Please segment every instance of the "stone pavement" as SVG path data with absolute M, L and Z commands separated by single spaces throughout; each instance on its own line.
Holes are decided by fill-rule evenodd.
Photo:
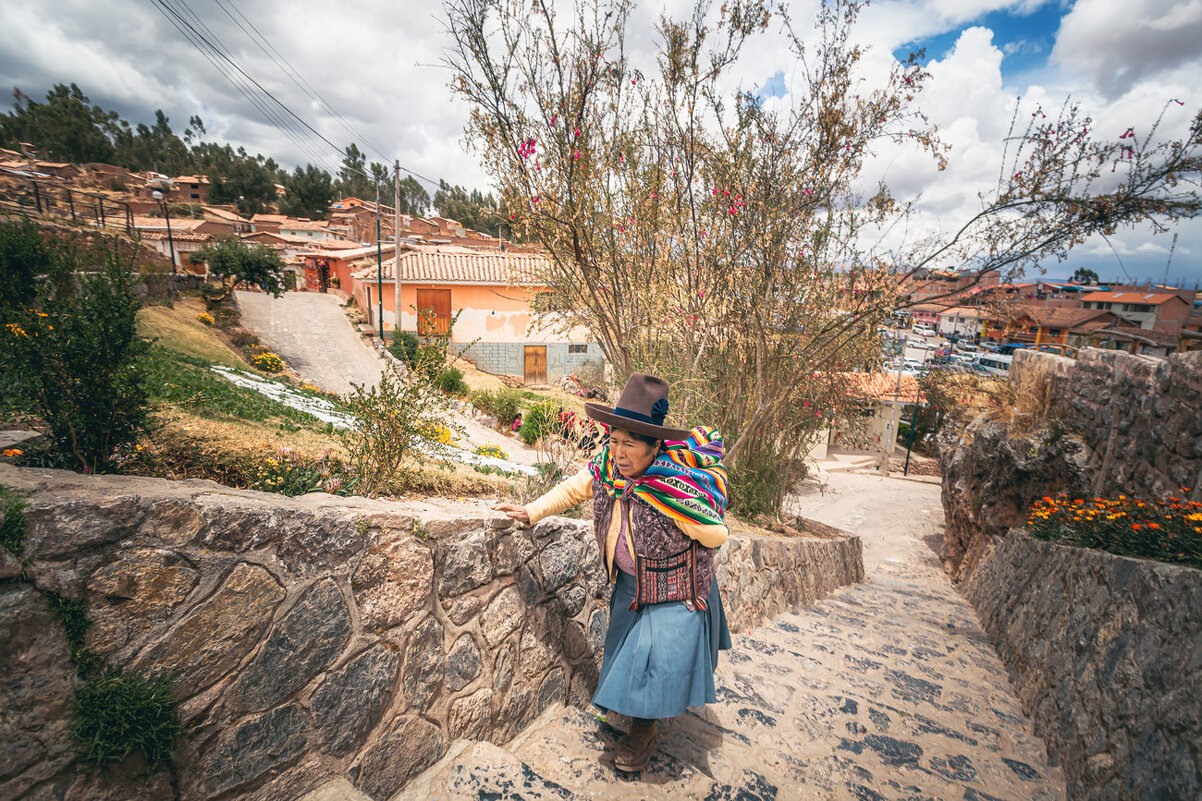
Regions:
M 236 292 L 244 326 L 255 332 L 263 344 L 279 355 L 306 381 L 329 391 L 343 393 L 350 392 L 352 383 L 374 386 L 382 376 L 383 362 L 350 323 L 336 295 L 311 292 L 287 292 L 278 299 L 263 293 Z
M 638 778 L 625 778 L 612 769 L 612 754 L 627 722 L 613 715 L 607 724 L 576 708 L 552 708 L 505 748 L 485 743 L 458 743 L 443 759 L 392 799 L 626 798 L 669 799 L 897 799 L 1035 800 L 1064 798 L 1061 772 L 1047 765 L 1044 748 L 1010 691 L 1006 673 L 969 607 L 947 579 L 923 537 L 936 533 L 943 526 L 937 487 L 870 476 L 832 475 L 823 494 L 811 489 L 796 502 L 807 516 L 860 533 L 865 538 L 866 583 L 838 591 L 813 607 L 786 614 L 754 632 L 734 632 L 734 650 L 723 653 L 717 674 L 718 702 L 662 724 L 661 746 L 649 769 Z M 317 790 L 324 799 L 363 797 L 346 784 Z

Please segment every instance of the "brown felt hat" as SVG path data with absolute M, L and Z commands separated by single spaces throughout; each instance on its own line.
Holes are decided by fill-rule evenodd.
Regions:
M 683 441 L 690 435 L 687 430 L 663 426 L 669 409 L 668 396 L 669 386 L 667 382 L 657 377 L 634 372 L 630 377 L 615 407 L 611 408 L 597 404 L 585 403 L 586 413 L 590 418 L 612 427 L 663 440 Z

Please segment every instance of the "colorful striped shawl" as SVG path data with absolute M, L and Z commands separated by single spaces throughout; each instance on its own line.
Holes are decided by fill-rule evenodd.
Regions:
M 611 458 L 608 445 L 590 461 L 589 466 L 594 478 L 603 484 L 611 497 L 620 498 L 636 496 L 674 520 L 712 525 L 722 524 L 727 497 L 727 473 L 721 462 L 724 450 L 721 434 L 714 427 L 693 428 L 685 442 L 666 441 L 667 452 L 659 455 L 639 478 L 632 481 L 621 476 Z

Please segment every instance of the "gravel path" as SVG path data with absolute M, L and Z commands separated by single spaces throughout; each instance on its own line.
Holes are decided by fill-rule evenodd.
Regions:
M 329 391 L 343 393 L 351 391 L 351 383 L 373 386 L 378 382 L 383 370 L 383 362 L 349 322 L 337 296 L 312 292 L 287 292 L 278 299 L 262 293 L 236 292 L 236 298 L 242 313 L 243 325 L 253 331 L 263 344 L 282 357 L 305 381 Z
M 734 632 L 734 650 L 723 654 L 717 676 L 718 702 L 663 724 L 660 752 L 638 780 L 622 779 L 612 770 L 612 756 L 626 721 L 599 724 L 579 708 L 551 708 L 508 747 L 463 742 L 393 799 L 576 798 L 677 799 L 943 799 L 1041 801 L 1065 797 L 1060 771 L 1047 765 L 1045 749 L 1011 692 L 1005 670 L 966 603 L 943 573 L 925 538 L 939 534 L 943 525 L 938 485 L 853 474 L 830 474 L 824 492 L 808 487 L 794 502 L 803 515 L 858 533 L 864 538 L 866 582 L 841 590 L 810 608 L 784 615 L 754 632 Z

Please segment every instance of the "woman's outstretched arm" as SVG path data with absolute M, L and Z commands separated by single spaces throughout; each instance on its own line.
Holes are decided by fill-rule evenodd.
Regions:
M 541 497 L 524 506 L 513 504 L 497 504 L 491 509 L 503 512 L 512 519 L 525 523 L 533 524 L 546 517 L 557 514 L 592 498 L 592 476 L 590 471 L 586 468 L 557 485 Z

